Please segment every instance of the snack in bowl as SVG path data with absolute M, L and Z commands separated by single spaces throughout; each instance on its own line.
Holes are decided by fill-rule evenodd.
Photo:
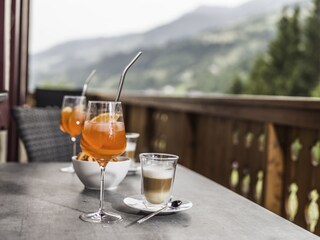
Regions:
M 74 165 L 75 172 L 82 183 L 84 184 L 85 188 L 93 190 L 100 190 L 100 169 L 97 162 L 91 157 L 82 152 L 78 156 L 74 156 L 72 159 L 73 167 Z M 107 164 L 105 172 L 105 190 L 112 190 L 116 188 L 123 180 L 127 174 L 131 163 L 131 159 L 124 157 L 118 157 L 115 159 L 113 159 Z

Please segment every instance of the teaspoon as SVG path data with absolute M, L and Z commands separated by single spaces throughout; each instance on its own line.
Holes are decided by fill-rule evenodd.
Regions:
M 150 214 L 137 221 L 139 224 L 142 223 L 147 220 L 156 215 L 162 211 L 168 208 L 174 209 L 178 207 L 182 204 L 182 201 L 178 200 L 174 200 L 176 201 L 169 202 L 166 206 L 162 208 L 157 211 Z

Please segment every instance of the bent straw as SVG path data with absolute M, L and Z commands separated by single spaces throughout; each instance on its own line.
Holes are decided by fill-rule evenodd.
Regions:
M 97 70 L 93 69 L 89 76 L 87 78 L 83 87 L 82 93 L 81 96 L 84 96 L 87 90 L 88 85 L 92 79 L 96 72 L 96 71 Z
M 121 93 L 123 85 L 124 80 L 127 72 L 129 69 L 141 55 L 142 54 L 141 50 L 134 58 L 126 67 L 123 72 L 121 76 L 118 88 L 118 90 L 115 100 L 116 102 L 119 101 L 119 100 Z

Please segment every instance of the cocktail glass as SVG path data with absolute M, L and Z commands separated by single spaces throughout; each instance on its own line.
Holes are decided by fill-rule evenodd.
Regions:
M 73 145 L 73 152 L 71 157 L 76 155 L 76 140 L 77 136 L 81 133 L 86 115 L 86 96 L 64 96 L 62 106 L 60 122 L 60 127 L 61 131 L 69 134 L 71 138 Z M 73 173 L 74 171 L 72 164 L 70 166 L 59 169 L 63 172 Z
M 104 210 L 104 179 L 106 166 L 110 160 L 120 155 L 125 151 L 126 145 L 125 127 L 123 119 L 122 106 L 120 102 L 89 101 L 87 115 L 82 134 L 81 143 L 81 147 L 84 152 L 95 159 L 99 165 L 101 170 L 100 195 L 100 206 L 97 212 L 80 215 L 80 219 L 87 222 L 96 223 L 112 223 L 122 219 L 119 214 L 108 212 Z

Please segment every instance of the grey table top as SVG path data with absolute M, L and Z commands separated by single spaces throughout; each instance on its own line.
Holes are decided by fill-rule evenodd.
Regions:
M 125 197 L 138 194 L 140 190 L 140 175 L 128 176 L 115 191 L 106 191 L 105 198 L 105 205 L 107 209 L 120 213 L 124 220 L 119 223 L 111 225 L 105 225 L 86 223 L 79 219 L 80 213 L 96 210 L 99 204 L 99 191 L 86 190 L 75 174 L 68 174 L 59 172 L 59 168 L 67 164 L 53 163 L 41 163 L 23 164 L 8 163 L 0 165 L 0 239 L 128 239 L 132 240 L 139 239 L 176 239 L 217 239 L 221 240 L 228 239 L 262 239 L 319 239 L 318 237 L 280 217 L 251 202 L 208 179 L 183 167 L 178 166 L 174 191 L 174 196 L 185 198 L 193 202 L 193 207 L 186 211 L 168 215 L 156 216 L 142 224 L 135 224 L 144 214 L 129 208 L 122 202 Z

